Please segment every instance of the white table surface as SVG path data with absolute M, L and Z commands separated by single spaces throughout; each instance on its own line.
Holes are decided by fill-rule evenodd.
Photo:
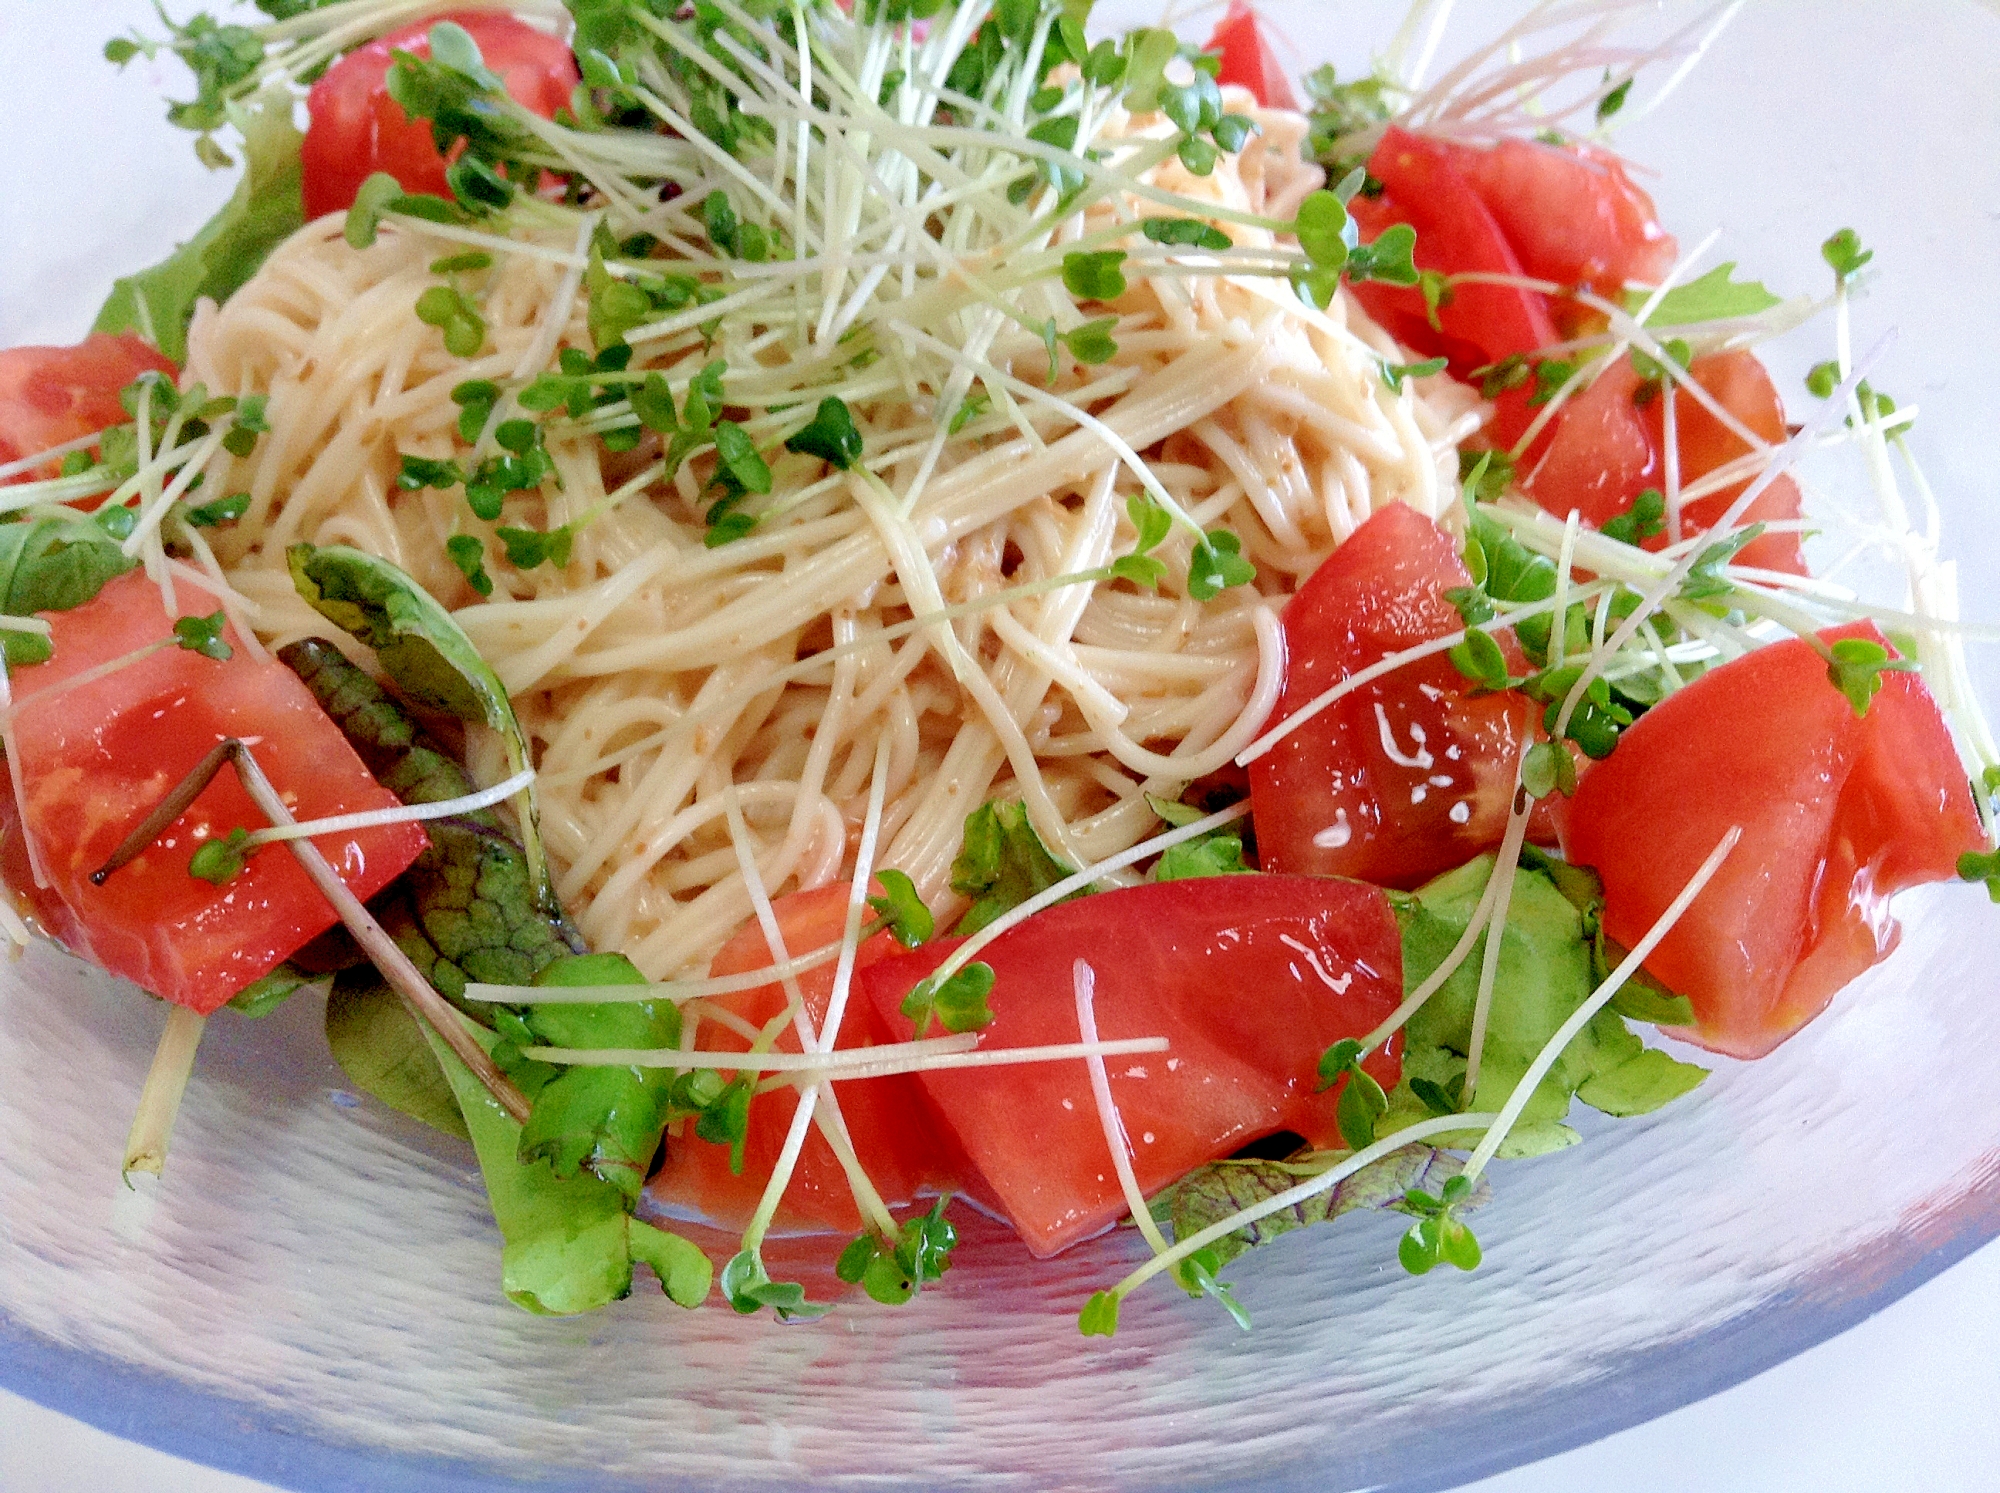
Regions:
M 2000 1417 L 1993 1396 L 2000 1379 L 2000 1244 L 1991 1245 L 1854 1329 L 1720 1395 L 1577 1450 L 1473 1484 L 1467 1493 L 1650 1493 L 1654 1490 L 1723 1490 L 1727 1493 L 2000 1487 Z M 265 1486 L 124 1442 L 13 1395 L 0 1392 L 0 1493 L 145 1490 L 149 1493 L 245 1493 Z M 29 33 L 3 28 L 16 59 L 6 74 L 59 113 L 64 80 L 79 75 L 68 52 L 89 51 L 137 6 L 122 0 L 95 0 L 59 7 L 46 0 L 0 0 L 0 8 Z M 1869 70 L 1868 55 L 1887 38 L 1868 41 L 1847 25 L 1823 34 L 1816 68 L 1857 85 Z M 1 322 L 13 337 L 59 334 L 50 311 L 16 285 L 17 299 Z M 136 126 L 156 108 L 137 79 L 96 102 Z M 1807 6 L 1766 1 L 1740 23 L 1755 26 L 1785 16 L 1802 21 Z M 1865 125 L 1831 110 L 1826 127 L 1892 130 L 1900 111 L 1890 108 Z M 1872 10 L 1871 21 L 1894 29 L 1904 18 L 1900 5 Z M 62 149 L 59 141 L 22 139 L 27 157 Z M 1920 79 L 1890 79 L 1890 87 L 1925 87 Z M 1864 10 L 1842 5 L 1838 13 L 1858 22 Z

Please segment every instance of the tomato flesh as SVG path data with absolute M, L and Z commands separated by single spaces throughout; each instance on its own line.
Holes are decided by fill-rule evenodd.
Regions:
M 1605 881 L 1605 931 L 1628 948 L 1642 938 L 1733 824 L 1744 828 L 1743 841 L 1646 963 L 1650 972 L 1691 1000 L 1697 1024 L 1682 1035 L 1716 1051 L 1751 1059 L 1769 1051 L 1823 1010 L 1840 987 L 1893 950 L 1899 932 L 1887 904 L 1898 889 L 1953 877 L 1960 854 L 1983 847 L 1983 836 L 1964 772 L 1938 706 L 1916 674 L 1890 673 L 1862 719 L 1827 679 L 1825 663 L 1808 644 L 1794 639 L 1720 666 L 1654 708 L 1624 733 L 1614 754 L 1587 769 L 1567 813 L 1563 844 L 1571 860 L 1595 867 Z M 1821 633 L 1883 641 L 1871 623 Z
M 1339 1089 L 1315 1094 L 1316 1064 L 1325 1047 L 1345 1037 L 1361 1037 L 1392 1011 L 1402 997 L 1400 934 L 1386 894 L 1349 881 L 1260 874 L 1153 884 L 1097 894 L 1048 909 L 994 940 L 978 956 L 996 972 L 981 1050 L 1076 1042 L 1080 1037 L 1073 968 L 1080 957 L 1094 967 L 1094 1017 L 1101 1040 L 1165 1035 L 1168 1052 L 1107 1059 L 1111 1092 L 1129 1140 L 1139 1187 L 1147 1195 L 1194 1168 L 1274 1132 L 1293 1131 L 1315 1145 L 1340 1145 L 1334 1112 Z M 1105 1228 L 1127 1213 L 1083 1060 L 921 1072 L 917 1081 L 995 1201 L 1033 1252 L 1044 1257 Z M 892 1030 L 909 1033 L 899 1003 L 958 943 L 943 940 L 870 968 L 864 977 L 869 999 Z M 1364 1066 L 1387 1087 L 1400 1075 L 1399 1045 L 1393 1043 Z
M 94 333 L 74 346 L 24 346 L 0 351 L 0 464 L 13 463 L 127 420 L 118 393 L 142 372 L 155 371 L 171 379 L 178 373 L 174 364 L 134 334 Z M 31 470 L 1 481 L 30 481 L 54 474 L 52 470 Z
M 220 739 L 243 738 L 299 820 L 395 807 L 300 680 L 280 662 L 250 657 L 232 632 L 233 657 L 220 663 L 175 646 L 39 704 L 40 693 L 171 633 L 158 588 L 135 571 L 108 583 L 93 601 L 67 612 L 43 613 L 53 628 L 54 655 L 48 662 L 14 670 L 15 736 L 24 791 L 20 807 L 53 885 L 39 889 L 18 858 L 8 879 L 27 896 L 51 933 L 80 954 L 158 995 L 206 1015 L 336 921 L 334 911 L 286 849 L 270 845 L 252 856 L 243 872 L 220 888 L 189 875 L 189 859 L 208 839 L 267 822 L 227 767 L 152 846 L 98 887 L 88 877 L 124 838 Z M 366 898 L 390 883 L 429 843 L 421 824 L 402 822 L 315 841 L 354 894 Z M 212 610 L 213 599 L 184 585 L 179 589 L 180 616 Z M 21 855 L 20 834 L 8 833 L 10 852 Z
M 1517 694 L 1470 696 L 1456 667 L 1441 655 L 1410 664 L 1352 692 L 1288 735 L 1249 769 L 1260 865 L 1270 871 L 1353 877 L 1389 886 L 1411 888 L 1499 843 L 1508 817 L 1516 759 L 1529 726 L 1531 706 Z M 1278 722 L 1345 678 L 1397 651 L 1460 631 L 1464 623 L 1444 592 L 1471 583 L 1453 539 L 1434 523 L 1402 504 L 1380 509 L 1349 537 L 1290 600 L 1281 616 L 1288 656 L 1284 690 L 1271 721 Z
M 1446 144 L 1454 164 L 1494 218 L 1529 276 L 1562 284 L 1586 286 L 1614 298 L 1628 281 L 1655 284 L 1668 273 L 1678 255 L 1675 240 L 1663 230 L 1650 197 L 1630 180 L 1622 160 L 1605 150 L 1509 138 L 1488 149 Z
M 1545 454 L 1524 482 L 1527 490 L 1546 511 L 1565 517 L 1574 509 L 1595 528 L 1629 510 L 1643 488 L 1665 488 L 1665 402 L 1656 389 L 1641 403 L 1643 383 L 1628 357 L 1622 359 L 1564 405 Z M 1767 371 L 1752 352 L 1735 351 L 1695 358 L 1687 376 L 1767 444 L 1781 443 L 1788 435 L 1782 403 Z M 1684 390 L 1674 396 L 1680 483 L 1684 488 L 1750 452 L 1750 444 Z M 1798 574 L 1807 573 L 1798 532 L 1761 535 L 1739 552 L 1735 563 Z M 1782 474 L 1766 487 L 1743 516 L 1743 523 L 1795 520 L 1803 513 L 1799 489 L 1790 476 Z M 1702 533 L 1720 521 L 1748 484 L 1744 481 L 1682 505 L 1683 533 Z M 1659 549 L 1669 541 L 1664 533 L 1645 542 L 1648 549 Z
M 443 20 L 458 24 L 472 36 L 487 67 L 503 80 L 509 97 L 547 119 L 567 103 L 580 77 L 567 43 L 514 17 L 486 10 L 435 15 L 352 51 L 333 64 L 308 94 L 309 123 L 301 150 L 304 204 L 308 220 L 348 209 L 364 181 L 374 172 L 388 172 L 409 192 L 449 196 L 445 159 L 436 148 L 429 120 L 411 120 L 388 94 L 387 75 L 397 49 L 427 58 L 430 27 Z
M 1293 110 L 1299 107 L 1285 68 L 1270 44 L 1258 14 L 1248 0 L 1234 0 L 1206 44 L 1206 50 L 1220 54 L 1219 84 L 1237 84 L 1247 89 L 1261 106 Z
M 728 1146 L 700 1140 L 689 1123 L 683 1136 L 668 1138 L 666 1164 L 647 1186 L 653 1201 L 683 1211 L 691 1209 L 713 1224 L 740 1229 L 750 1219 L 770 1178 L 797 1106 L 797 1091 L 787 1086 L 758 1096 L 751 1105 L 741 1174 L 730 1172 Z M 858 1159 L 887 1203 L 906 1204 L 928 1183 L 950 1183 L 959 1167 L 931 1132 L 922 1099 L 910 1077 L 898 1076 L 842 1081 L 837 1088 L 840 1108 Z M 776 1221 L 783 1228 L 854 1233 L 863 1225 L 845 1171 L 816 1124 L 806 1136 Z M 849 886 L 834 884 L 781 897 L 773 902 L 786 949 L 794 957 L 840 941 L 844 928 Z M 891 1040 L 872 1007 L 860 994 L 858 972 L 901 951 L 891 936 L 880 932 L 862 942 L 856 956 L 857 983 L 835 1046 L 843 1050 Z M 744 974 L 772 965 L 764 930 L 754 919 L 738 930 L 711 963 L 711 977 Z M 786 1008 L 788 998 L 781 983 L 709 998 L 706 1004 L 717 1006 L 760 1028 Z M 816 1031 L 825 1018 L 835 979 L 836 966 L 831 961 L 799 973 L 797 982 Z M 709 1051 L 747 1051 L 749 1043 L 718 1021 L 701 1022 L 697 1045 Z M 796 1029 L 789 1025 L 774 1045 L 781 1052 L 801 1051 Z
M 1407 223 L 1417 232 L 1414 261 L 1423 270 L 1520 276 L 1527 272 L 1495 217 L 1455 165 L 1461 147 L 1391 126 L 1369 161 L 1369 173 L 1384 185 L 1380 197 L 1356 196 L 1349 206 L 1365 240 L 1372 241 L 1394 223 Z M 1445 356 L 1453 376 L 1467 380 L 1480 368 L 1547 347 L 1559 338 L 1545 296 L 1508 285 L 1466 284 L 1455 287 L 1432 327 L 1421 291 L 1370 280 L 1350 287 L 1366 311 L 1404 346 L 1427 357 Z M 1496 444 L 1509 447 L 1525 432 L 1536 412 L 1526 404 L 1527 390 L 1518 388 L 1500 394 L 1491 426 Z

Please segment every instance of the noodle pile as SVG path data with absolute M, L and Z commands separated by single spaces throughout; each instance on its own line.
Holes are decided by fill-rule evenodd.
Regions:
M 990 796 L 1019 797 L 1050 850 L 1077 866 L 1117 853 L 1158 830 L 1148 793 L 1169 798 L 1228 763 L 1263 723 L 1282 685 L 1281 603 L 1370 511 L 1395 501 L 1444 518 L 1455 494 L 1455 446 L 1478 422 L 1474 396 L 1443 378 L 1384 382 L 1397 350 L 1343 295 L 1323 314 L 1301 303 L 1282 279 L 1179 274 L 1159 259 L 1130 263 L 1113 358 L 1097 367 L 1067 363 L 1045 398 L 998 399 L 931 452 L 945 412 L 910 398 L 896 369 L 926 334 L 889 328 L 844 391 L 880 482 L 773 448 L 774 492 L 749 535 L 705 548 L 702 487 L 714 457 L 685 462 L 672 480 L 645 481 L 654 446 L 611 456 L 590 429 L 557 420 L 546 435 L 559 480 L 509 498 L 504 524 L 578 527 L 567 565 L 516 570 L 456 491 L 397 489 L 399 455 L 462 456 L 452 389 L 473 378 L 517 386 L 553 365 L 557 346 L 591 349 L 572 235 L 525 229 L 474 278 L 488 339 L 477 357 L 458 359 L 413 312 L 439 258 L 465 246 L 403 219 L 356 251 L 330 218 L 297 233 L 225 306 L 204 305 L 191 330 L 188 377 L 221 392 L 269 394 L 270 437 L 208 479 L 211 492 L 249 491 L 253 505 L 216 551 L 268 637 L 326 632 L 293 591 L 283 553 L 290 543 L 347 544 L 387 557 L 444 600 L 507 685 L 537 754 L 542 821 L 562 894 L 594 947 L 621 949 L 655 979 L 695 971 L 753 907 L 727 823 L 734 794 L 762 882 L 771 892 L 822 885 L 850 869 L 878 741 L 890 747 L 882 863 L 903 869 L 933 908 L 946 909 L 965 816 Z M 1182 595 L 1190 536 L 1177 530 L 1161 548 L 1170 576 L 1157 593 L 1100 578 L 1020 590 L 1106 566 L 1135 540 L 1125 501 L 1143 487 L 1105 431 L 1114 433 L 1197 523 L 1234 530 L 1258 577 L 1202 603 Z M 1171 191 L 1285 220 L 1322 174 L 1301 162 L 1299 116 L 1250 110 L 1263 133 L 1200 179 L 1169 158 L 1144 178 Z M 756 409 L 759 374 L 801 354 L 767 314 L 636 343 L 636 363 L 684 380 L 714 356 L 728 358 L 730 400 Z M 1042 387 L 1050 358 L 1040 339 L 1003 324 L 982 354 L 1023 386 Z M 445 550 L 454 533 L 482 534 L 494 594 L 478 598 Z M 503 775 L 493 743 L 473 741 L 474 770 L 487 782 Z M 1118 116 L 1106 133 L 1166 133 L 1158 116 Z M 1233 228 L 1238 248 L 1262 231 Z

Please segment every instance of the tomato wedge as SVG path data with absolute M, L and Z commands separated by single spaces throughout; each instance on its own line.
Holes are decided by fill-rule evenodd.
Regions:
M 1567 813 L 1563 843 L 1570 860 L 1595 867 L 1604 880 L 1606 933 L 1628 947 L 1642 938 L 1732 824 L 1745 828 L 1741 844 L 1648 961 L 1648 971 L 1692 1001 L 1697 1024 L 1681 1036 L 1744 1059 L 1763 1055 L 1820 1013 L 1843 985 L 1892 951 L 1898 936 L 1888 899 L 1904 887 L 1953 877 L 1958 856 L 1985 844 L 1966 776 L 1937 704 L 1916 674 L 1888 673 L 1863 718 L 1828 680 L 1825 663 L 1808 643 L 1788 640 L 1718 667 L 1651 710 L 1624 733 L 1614 754 L 1587 769 Z M 1871 623 L 1824 632 L 1821 638 L 1883 640 Z
M 1261 106 L 1293 110 L 1299 107 L 1285 67 L 1272 48 L 1259 15 L 1248 0 L 1234 0 L 1206 44 L 1206 50 L 1220 54 L 1219 84 L 1237 84 L 1247 89 Z
M 1516 759 L 1529 728 L 1532 707 L 1519 694 L 1470 696 L 1456 667 L 1441 655 L 1404 667 L 1351 693 L 1286 737 L 1249 769 L 1259 860 L 1266 870 L 1352 877 L 1399 888 L 1412 888 L 1498 844 L 1508 819 Z M 1273 724 L 1352 674 L 1397 651 L 1459 631 L 1464 624 L 1444 592 L 1471 583 L 1452 537 L 1413 509 L 1393 503 L 1378 511 L 1341 545 L 1286 605 L 1282 618 L 1287 650 L 1286 681 Z
M 309 122 L 301 150 L 304 205 L 308 220 L 348 209 L 365 179 L 376 171 L 392 174 L 408 192 L 447 195 L 446 160 L 437 150 L 429 120 L 411 120 L 388 93 L 387 75 L 397 49 L 427 58 L 430 28 L 442 20 L 456 23 L 472 36 L 487 67 L 501 78 L 511 99 L 547 119 L 566 104 L 581 77 L 567 43 L 505 13 L 468 10 L 432 16 L 346 54 L 321 77 L 308 95 Z
M 668 1139 L 666 1164 L 647 1187 L 653 1201 L 696 1211 L 711 1223 L 740 1229 L 748 1221 L 766 1187 L 797 1106 L 797 1091 L 786 1086 L 758 1096 L 751 1105 L 742 1173 L 731 1174 L 728 1146 L 700 1140 L 692 1132 Z M 876 1188 L 891 1205 L 910 1202 L 924 1183 L 950 1182 L 960 1168 L 932 1132 L 922 1099 L 910 1077 L 847 1080 L 838 1085 L 839 1104 L 857 1156 Z M 782 1227 L 855 1232 L 863 1225 L 844 1170 L 816 1126 L 807 1135 L 777 1220 Z M 849 887 L 835 884 L 782 896 L 773 902 L 786 949 L 795 957 L 840 941 Z M 764 931 L 754 919 L 738 930 L 711 963 L 711 977 L 745 974 L 772 964 Z M 708 1002 L 759 1028 L 784 1010 L 788 999 L 782 983 L 711 998 Z M 843 1050 L 891 1040 L 870 1002 L 862 998 L 857 983 L 836 1044 Z M 797 981 L 816 1030 L 826 1015 L 837 970 L 828 962 L 800 973 Z M 698 1045 L 710 1051 L 748 1051 L 749 1043 L 718 1021 L 700 1023 Z M 857 972 L 901 951 L 891 936 L 880 932 L 859 945 Z M 788 1025 L 774 1045 L 778 1051 L 800 1052 L 796 1030 Z
M 1621 158 L 1601 149 L 1509 138 L 1488 149 L 1444 143 L 1454 165 L 1489 210 L 1529 275 L 1561 284 L 1586 286 L 1614 298 L 1629 281 L 1653 285 L 1669 272 L 1677 256 L 1676 242 L 1662 227 L 1650 197 L 1630 180 Z
M 1566 517 L 1572 509 L 1596 527 L 1629 510 L 1642 489 L 1665 487 L 1665 403 L 1655 386 L 1646 386 L 1626 357 L 1563 406 L 1545 454 L 1523 484 L 1545 510 Z M 1782 403 L 1767 371 L 1752 352 L 1736 351 L 1694 358 L 1687 376 L 1746 428 L 1771 445 L 1788 436 Z M 1751 445 L 1684 390 L 1675 396 L 1676 438 L 1681 483 L 1684 488 L 1752 451 Z M 1760 535 L 1739 553 L 1736 563 L 1798 574 L 1807 573 L 1798 532 Z M 1743 522 L 1794 520 L 1802 516 L 1801 492 L 1788 474 L 1771 482 L 1746 511 Z M 1742 481 L 1682 506 L 1683 533 L 1702 533 L 1719 521 L 1749 483 Z M 1662 548 L 1669 539 L 1663 534 L 1645 542 L 1648 549 Z
M 194 850 L 211 838 L 266 822 L 227 767 L 151 848 L 97 887 L 89 875 L 219 740 L 244 739 L 298 818 L 313 819 L 395 806 L 300 680 L 275 659 L 253 659 L 231 632 L 232 657 L 219 662 L 174 646 L 41 702 L 44 692 L 172 633 L 159 589 L 134 571 L 107 583 L 95 599 L 70 611 L 43 614 L 53 627 L 53 658 L 14 671 L 15 735 L 25 803 L 8 802 L 8 882 L 27 897 L 49 931 L 79 954 L 167 999 L 208 1014 L 336 921 L 334 911 L 287 851 L 274 845 L 255 853 L 242 873 L 222 887 L 192 877 L 188 868 Z M 316 840 L 344 882 L 363 899 L 390 883 L 429 843 L 421 824 L 401 823 Z M 18 817 L 22 810 L 53 885 L 40 889 L 28 871 Z M 205 613 L 213 600 L 183 584 L 179 615 Z
M 24 346 L 0 351 L 0 464 L 7 464 L 97 432 L 128 419 L 118 400 L 119 392 L 142 373 L 153 370 L 172 380 L 178 371 L 173 363 L 136 335 L 94 333 L 74 346 Z M 53 472 L 30 471 L 0 482 L 36 480 Z
M 1163 1054 L 1108 1059 L 1110 1089 L 1130 1143 L 1138 1186 L 1147 1195 L 1193 1168 L 1276 1132 L 1293 1131 L 1315 1144 L 1338 1145 L 1335 1090 L 1315 1094 L 1317 1059 L 1333 1041 L 1364 1035 L 1402 999 L 1401 936 L 1385 893 L 1357 882 L 1257 874 L 1154 884 L 1092 895 L 1043 911 L 996 939 L 978 956 L 996 972 L 982 1050 L 1076 1042 L 1080 1033 L 1072 967 L 1080 957 L 1094 967 L 1095 1019 L 1101 1040 L 1164 1035 L 1172 1046 Z M 922 1072 L 917 1080 L 998 1205 L 1036 1256 L 1047 1256 L 1114 1223 L 1129 1210 L 1115 1173 L 1085 1062 L 1070 1061 Z M 868 997 L 891 1030 L 909 1033 L 900 1002 L 959 942 L 945 939 L 870 968 L 864 976 Z M 1364 1065 L 1387 1088 L 1400 1076 L 1398 1042 Z

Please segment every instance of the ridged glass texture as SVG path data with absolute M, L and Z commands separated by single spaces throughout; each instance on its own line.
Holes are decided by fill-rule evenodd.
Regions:
M 124 1435 L 295 1487 L 484 1488 L 497 1476 L 557 1487 L 1439 1487 L 1583 1441 L 1724 1387 L 1842 1329 L 2000 1231 L 1992 1051 L 2000 1048 L 2000 912 L 1966 890 L 1908 898 L 1905 947 L 1802 1036 L 1759 1065 L 1728 1064 L 1695 1096 L 1651 1120 L 1590 1126 L 1583 1146 L 1497 1173 L 1480 1272 L 1410 1281 L 1394 1264 L 1394 1222 L 1355 1217 L 1250 1257 L 1234 1269 L 1255 1333 L 1157 1284 L 1129 1302 L 1115 1342 L 1079 1338 L 1075 1310 L 1137 1256 L 1129 1237 L 1104 1240 L 1046 1266 L 1001 1239 L 977 1239 L 945 1284 L 899 1312 L 858 1307 L 805 1327 L 674 1310 L 651 1291 L 580 1321 L 533 1320 L 499 1298 L 496 1241 L 468 1153 L 349 1095 L 322 1052 L 315 1004 L 213 1026 L 180 1122 L 165 1185 L 150 1203 L 118 1187 L 116 1159 L 161 1018 L 157 1007 L 43 949 L 0 971 L 0 1383 Z M 1860 317 L 1866 341 L 1894 322 L 1904 331 L 1883 383 L 1926 409 L 1916 438 L 1942 496 L 1975 616 L 1993 616 L 1989 399 L 2000 236 L 1989 216 L 2000 140 L 1982 81 L 2000 74 L 2000 25 L 1968 4 L 1880 7 L 1772 3 L 1750 9 L 1672 103 L 1625 138 L 1629 151 L 1665 169 L 1658 196 L 1686 244 L 1721 222 L 1722 250 L 1785 291 L 1822 286 L 1817 239 L 1850 221 L 1880 250 L 1885 280 Z M 1313 57 L 1361 58 L 1386 8 L 1273 7 Z M 1809 333 L 1777 354 L 1786 389 L 1824 349 Z

